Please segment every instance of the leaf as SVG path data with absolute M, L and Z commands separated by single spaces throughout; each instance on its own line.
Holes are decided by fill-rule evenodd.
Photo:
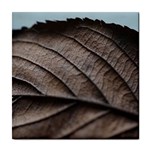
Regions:
M 14 96 L 19 94 L 20 95 L 25 95 L 23 94 L 28 95 L 41 95 L 42 93 L 41 92 L 37 90 L 28 83 L 21 80 L 20 80 L 13 78 L 12 82 L 13 84 L 13 88 L 12 86 L 13 92 L 13 94 Z
M 137 128 L 138 125 L 137 120 L 137 116 L 133 114 L 129 114 L 118 110 L 115 110 L 104 105 L 98 106 L 100 105 L 95 105 L 83 102 L 74 102 L 70 103 L 64 99 L 60 98 L 48 97 L 24 97 L 17 101 L 13 105 L 13 136 L 16 138 L 38 138 L 36 137 L 45 138 L 60 138 L 68 136 L 75 138 L 91 138 L 89 137 L 98 138 L 106 138 L 110 137 L 115 136 L 123 132 L 127 132 L 129 130 Z M 74 99 L 69 101 L 75 101 Z M 81 132 L 85 132 L 84 134 Z
M 19 31 L 13 31 L 13 96 L 21 96 L 18 100 L 13 102 L 13 138 L 116 138 L 138 138 L 138 82 L 139 78 L 138 67 L 138 33 L 128 28 L 113 24 L 108 24 L 98 20 L 94 21 L 87 18 L 83 19 L 76 18 L 65 21 L 47 21 L 47 23 L 38 23 L 28 29 L 25 28 Z

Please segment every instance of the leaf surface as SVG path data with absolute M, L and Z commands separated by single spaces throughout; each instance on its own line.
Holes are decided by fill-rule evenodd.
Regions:
M 13 138 L 138 138 L 138 113 L 139 109 L 138 94 L 139 73 L 138 66 L 138 32 L 125 27 L 113 24 L 107 24 L 102 21 L 96 20 L 94 21 L 87 18 L 83 19 L 76 18 L 65 21 L 48 21 L 45 23 L 38 23 L 29 28 L 13 32 L 13 53 L 12 51 L 13 59 L 13 97 L 22 96 L 13 103 Z

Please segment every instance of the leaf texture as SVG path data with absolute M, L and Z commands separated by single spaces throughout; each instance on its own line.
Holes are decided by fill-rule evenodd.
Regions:
M 138 44 L 138 32 L 125 27 L 113 24 L 107 24 L 102 21 L 96 20 L 94 21 L 87 18 L 83 19 L 78 18 L 65 21 L 48 21 L 45 23 L 38 23 L 29 28 L 24 28 L 20 30 L 13 31 L 13 42 L 12 46 L 13 50 L 13 70 L 12 74 L 13 78 L 13 89 L 12 93 L 14 97 L 13 106 L 13 138 L 138 138 L 138 111 L 139 106 L 138 95 L 139 90 L 138 55 L 139 51 Z

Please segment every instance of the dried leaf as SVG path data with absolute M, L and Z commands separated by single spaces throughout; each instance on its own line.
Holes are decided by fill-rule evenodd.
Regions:
M 30 97 L 26 96 L 21 98 L 13 104 L 13 136 L 16 138 L 38 138 L 36 137 L 45 138 L 62 138 L 68 136 L 72 138 L 109 138 L 136 128 L 139 126 L 137 120 L 138 116 L 137 115 L 112 108 L 107 107 L 107 105 L 98 105 L 87 103 L 81 101 L 79 102 L 75 99 L 70 99 L 71 103 L 67 100 L 62 98 L 48 97 Z
M 139 76 L 138 71 L 138 32 L 125 27 L 113 24 L 108 24 L 98 20 L 94 21 L 87 18 L 83 19 L 76 18 L 65 21 L 47 21 L 47 23 L 38 23 L 31 28 L 13 32 L 13 96 L 23 96 L 13 103 L 13 138 L 116 138 L 138 138 L 138 80 Z

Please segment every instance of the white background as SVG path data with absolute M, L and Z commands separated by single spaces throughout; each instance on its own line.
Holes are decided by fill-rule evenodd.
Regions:
M 79 149 L 90 150 L 109 150 L 113 149 L 118 150 L 133 150 L 150 149 L 150 85 L 150 45 L 149 47 L 150 40 L 149 35 L 150 33 L 149 8 L 150 10 L 148 0 L 102 0 L 104 1 L 96 0 L 56 0 L 52 1 L 48 0 L 1 0 L 0 5 L 0 150 L 25 150 L 36 149 L 34 150 L 58 149 L 81 150 Z M 24 11 L 51 12 L 49 11 L 60 12 L 65 11 L 72 12 L 109 12 L 140 12 L 140 139 L 138 140 L 12 140 L 11 121 L 12 116 L 11 105 L 11 73 L 12 61 L 11 57 L 12 23 L 12 19 L 11 21 L 12 13 L 16 11 Z

